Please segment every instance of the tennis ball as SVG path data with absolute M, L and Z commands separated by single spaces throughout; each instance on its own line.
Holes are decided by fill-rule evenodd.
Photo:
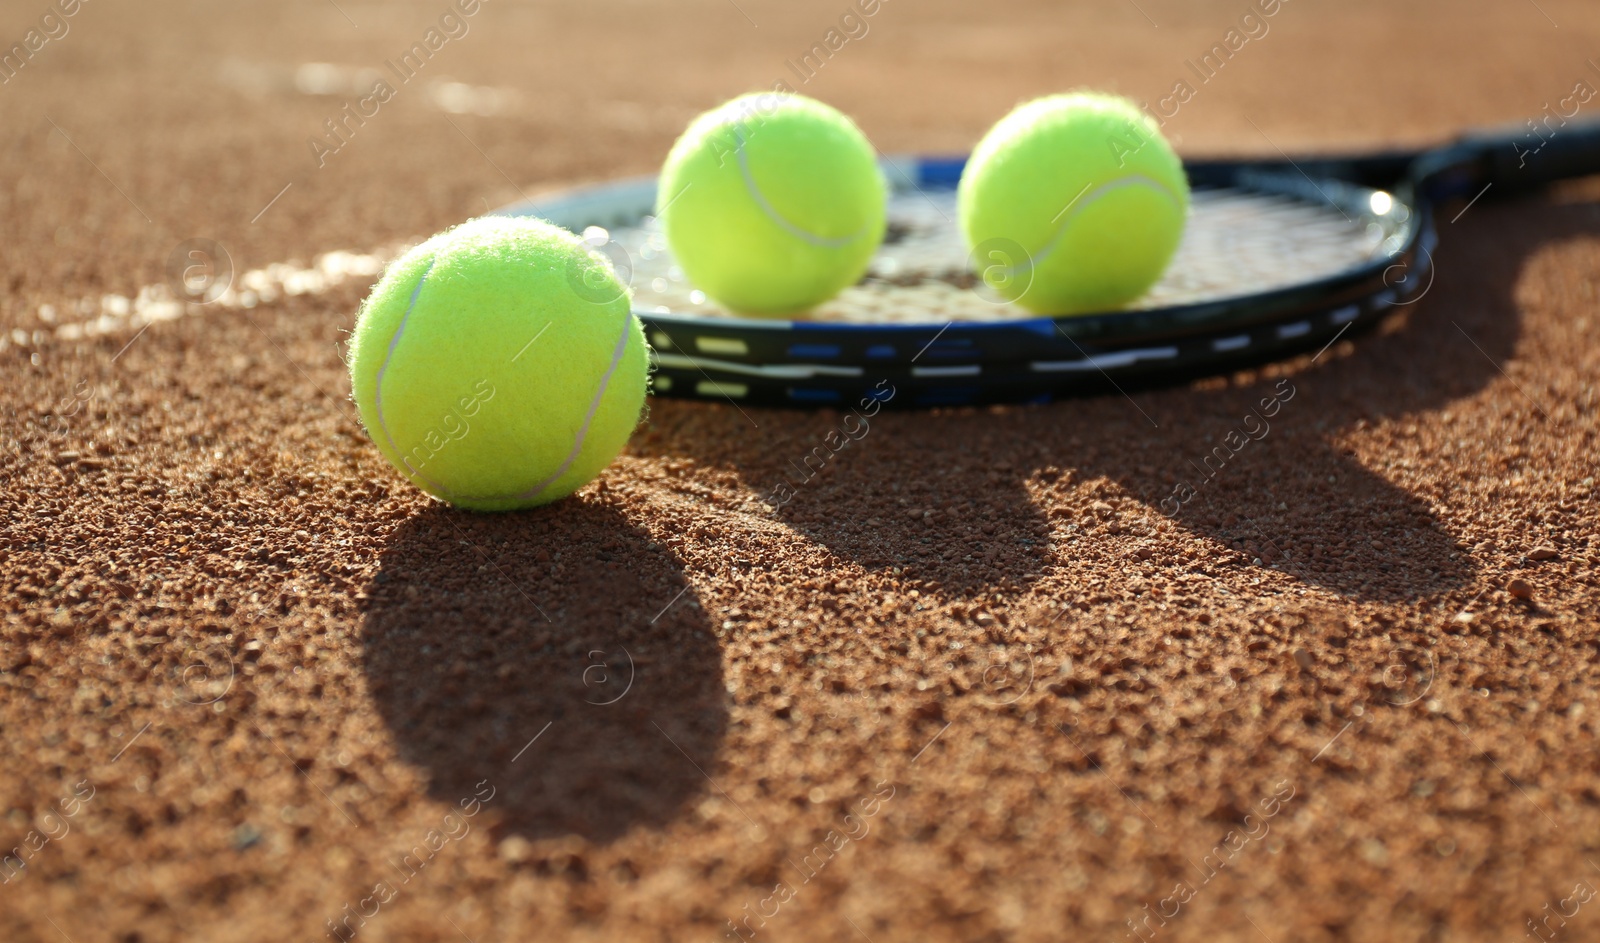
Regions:
M 1100 94 L 1072 93 L 1040 98 L 1017 107 L 990 130 L 973 151 L 958 184 L 958 211 L 962 228 L 984 282 L 1004 297 L 1036 313 L 1069 314 L 1117 308 L 1140 296 L 1158 280 L 1177 251 L 1188 213 L 1189 190 L 1181 162 L 1151 119 L 1125 99 Z
M 605 260 L 571 233 L 539 220 L 489 217 L 471 221 L 423 242 L 390 265 L 362 305 L 349 350 L 353 396 L 368 432 L 384 457 L 416 486 L 451 503 L 474 510 L 509 510 L 552 502 L 579 489 L 617 456 L 640 419 L 649 370 L 642 328 L 630 311 L 630 297 Z
M 671 149 L 661 174 L 657 205 L 667 243 L 690 282 L 727 308 L 746 314 L 785 314 L 803 311 L 827 300 L 861 277 L 884 235 L 887 188 L 870 143 L 846 115 L 804 96 L 772 92 L 741 96 L 696 118 Z

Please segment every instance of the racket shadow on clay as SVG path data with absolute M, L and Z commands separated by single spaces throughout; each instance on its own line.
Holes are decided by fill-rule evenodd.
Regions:
M 480 516 L 436 505 L 402 523 L 383 555 L 362 626 L 364 661 L 374 700 L 402 756 L 421 770 L 433 798 L 450 805 L 492 787 L 491 814 L 480 820 L 497 840 L 511 834 L 534 838 L 576 834 L 592 841 L 609 842 L 635 826 L 663 826 L 711 788 L 698 767 L 712 769 L 726 726 L 720 651 L 697 599 L 669 553 L 610 506 L 588 497 L 520 513 Z M 570 868 L 583 866 L 566 861 L 534 864 Z
M 1422 497 L 1406 491 L 1405 479 L 1420 477 L 1429 456 L 1396 453 L 1391 467 L 1360 462 L 1342 442 L 1355 435 L 1389 435 L 1402 441 L 1415 435 L 1418 423 L 1436 425 L 1451 404 L 1497 384 L 1512 410 L 1537 424 L 1548 405 L 1527 398 L 1528 383 L 1509 380 L 1502 367 L 1513 356 L 1521 334 L 1520 313 L 1513 293 L 1524 264 L 1545 244 L 1594 233 L 1593 205 L 1553 205 L 1538 197 L 1534 201 L 1480 206 L 1446 234 L 1437 278 L 1429 291 L 1376 327 L 1317 356 L 1313 353 L 1242 376 L 1250 379 L 1226 389 L 1169 390 L 1136 397 L 1153 417 L 1192 416 L 1143 433 L 1137 451 L 1128 450 L 1090 424 L 1063 423 L 1059 412 L 1044 420 L 1081 439 L 1087 451 L 1078 472 L 1087 477 L 1103 476 L 1187 529 L 1234 551 L 1237 562 L 1273 564 L 1296 580 L 1361 600 L 1388 602 L 1420 598 L 1469 584 L 1476 578 L 1472 560 Z M 1443 488 L 1431 500 L 1441 505 L 1468 504 L 1466 495 Z M 1268 420 L 1262 406 L 1282 390 L 1294 391 Z M 1182 408 L 1190 395 L 1203 398 L 1201 409 Z M 1097 401 L 1104 409 L 1122 398 Z M 1228 444 L 1244 446 L 1230 457 Z
M 718 437 L 714 448 L 692 431 L 710 423 L 663 399 L 654 405 L 661 436 L 645 442 L 643 450 L 730 464 L 802 535 L 872 572 L 898 568 L 902 577 L 949 598 L 984 589 L 1024 588 L 1052 563 L 1070 566 L 1075 555 L 1115 564 L 1128 579 L 1142 571 L 1219 572 L 1219 568 L 1274 567 L 1297 582 L 1360 600 L 1388 602 L 1437 594 L 1472 582 L 1473 565 L 1426 503 L 1397 483 L 1405 474 L 1363 465 L 1339 443 L 1381 420 L 1399 423 L 1402 436 L 1409 415 L 1434 412 L 1503 379 L 1500 366 L 1513 355 L 1521 326 L 1512 293 L 1524 261 L 1548 242 L 1592 232 L 1592 207 L 1522 202 L 1485 205 L 1447 232 L 1434 285 L 1372 330 L 1349 334 L 1319 357 L 1315 351 L 1257 370 L 1184 386 L 1115 392 L 1043 406 L 877 413 L 866 431 L 820 461 L 833 430 L 860 431 L 850 412 L 745 410 L 756 428 L 730 407 L 718 412 L 739 434 Z M 1162 519 L 1210 541 L 1211 549 L 1193 558 L 1160 537 Z M 1539 419 L 1539 411 L 1508 385 L 1518 410 Z M 1264 420 L 1262 400 L 1281 399 Z M 1112 551 L 1134 554 L 1125 560 L 1105 560 Z M 1105 484 L 1081 492 L 1077 486 L 1097 479 Z

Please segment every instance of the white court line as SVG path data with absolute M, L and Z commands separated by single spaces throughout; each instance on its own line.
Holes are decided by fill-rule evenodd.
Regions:
M 317 255 L 310 265 L 288 262 L 274 263 L 237 274 L 227 289 L 212 302 L 202 305 L 179 298 L 165 282 L 146 285 L 130 296 L 113 293 L 96 294 L 40 306 L 40 319 L 50 326 L 36 329 L 65 342 L 110 335 L 136 335 L 150 324 L 203 314 L 212 309 L 245 310 L 291 297 L 322 295 L 353 279 L 377 279 L 387 264 L 417 243 L 387 245 L 368 252 L 334 251 Z M 29 332 L 20 328 L 0 333 L 0 350 L 30 344 Z

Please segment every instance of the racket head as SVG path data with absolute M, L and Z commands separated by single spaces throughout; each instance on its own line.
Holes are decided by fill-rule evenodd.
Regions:
M 884 378 L 914 392 L 894 405 L 1033 400 L 1129 382 L 1203 374 L 1322 342 L 1358 323 L 1382 317 L 1430 278 L 1432 232 L 1429 213 L 1405 181 L 1390 190 L 1306 173 L 1289 162 L 1207 162 L 1187 167 L 1196 199 L 1183 246 L 1161 284 L 1124 310 L 1044 318 L 1003 302 L 980 283 L 956 222 L 954 192 L 965 158 L 902 156 L 881 163 L 891 185 L 890 234 L 864 280 L 806 318 L 752 318 L 723 313 L 682 278 L 654 224 L 655 180 L 639 178 L 592 186 L 506 207 L 499 214 L 537 216 L 584 235 L 634 291 L 634 305 L 657 357 L 657 393 L 813 407 L 866 395 Z

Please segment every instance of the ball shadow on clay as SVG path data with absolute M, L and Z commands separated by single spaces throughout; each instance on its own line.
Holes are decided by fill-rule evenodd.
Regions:
M 472 514 L 434 505 L 401 525 L 384 552 L 362 625 L 365 664 L 374 700 L 403 757 L 426 772 L 431 796 L 453 805 L 486 778 L 496 787 L 497 833 L 537 838 L 572 834 L 609 842 L 634 826 L 663 826 L 710 788 L 695 764 L 710 769 L 727 727 L 720 651 L 695 594 L 668 552 L 609 505 L 571 497 L 548 507 L 510 514 Z
M 1010 445 L 990 434 L 987 415 L 977 415 L 955 436 L 946 415 L 885 409 L 748 410 L 727 405 L 659 398 L 653 403 L 650 427 L 629 446 L 637 456 L 661 458 L 690 455 L 710 463 L 733 466 L 769 509 L 762 511 L 809 542 L 874 574 L 887 573 L 931 598 L 953 600 L 997 590 L 1017 592 L 1037 580 L 1051 559 L 1049 522 L 1024 482 L 1034 453 L 1026 449 L 1007 451 L 1011 459 L 996 459 L 993 451 Z M 970 487 L 974 476 L 985 482 L 984 487 Z

